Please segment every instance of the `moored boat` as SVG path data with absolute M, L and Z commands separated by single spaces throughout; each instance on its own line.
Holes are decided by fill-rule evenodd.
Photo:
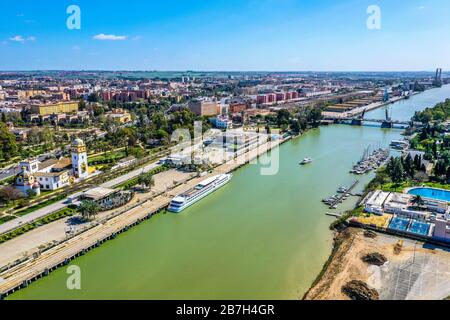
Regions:
M 201 182 L 193 188 L 173 198 L 168 207 L 167 211 L 178 213 L 182 211 L 223 186 L 231 180 L 233 174 L 223 174 L 221 175 L 213 176 Z

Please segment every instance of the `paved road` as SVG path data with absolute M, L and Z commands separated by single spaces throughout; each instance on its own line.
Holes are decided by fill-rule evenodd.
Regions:
M 64 199 L 43 208 L 37 210 L 22 217 L 20 217 L 0 225 L 0 234 L 8 232 L 33 221 L 45 216 L 49 214 L 60 210 L 68 206 L 67 202 L 67 198 Z M 143 167 L 132 171 L 126 174 L 104 183 L 100 185 L 102 187 L 111 188 L 120 184 L 126 181 L 134 178 L 138 176 L 143 172 L 147 172 L 161 165 L 156 162 Z M 84 192 L 82 191 L 75 194 L 71 195 L 71 197 L 76 197 L 82 194 Z
M 19 167 L 17 166 L 14 167 L 9 169 L 6 169 L 0 170 L 0 181 L 3 180 L 7 179 L 16 175 L 20 172 Z
M 158 167 L 162 166 L 156 162 L 151 164 L 150 164 L 142 168 L 137 169 L 126 174 L 109 181 L 104 183 L 100 185 L 101 187 L 110 188 L 111 188 L 129 180 L 130 180 L 138 176 L 143 172 L 145 173 Z

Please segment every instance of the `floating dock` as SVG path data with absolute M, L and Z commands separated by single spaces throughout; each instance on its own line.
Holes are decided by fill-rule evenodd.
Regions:
M 359 182 L 359 180 L 355 180 L 349 188 L 347 188 L 347 191 L 340 196 L 333 202 L 330 205 L 330 209 L 335 209 L 338 204 L 346 197 L 351 194 L 351 192 L 356 186 Z
M 327 212 L 326 215 L 329 216 L 337 218 L 341 218 L 343 215 L 342 213 L 337 213 Z

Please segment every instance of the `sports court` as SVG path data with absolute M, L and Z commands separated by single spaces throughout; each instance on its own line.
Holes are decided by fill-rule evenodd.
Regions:
M 397 217 L 393 217 L 389 225 L 389 229 L 391 229 L 401 231 L 407 231 L 410 221 L 410 219 L 401 218 Z

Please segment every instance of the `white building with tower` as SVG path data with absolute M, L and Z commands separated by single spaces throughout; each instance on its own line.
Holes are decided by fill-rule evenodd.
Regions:
M 24 194 L 30 189 L 38 193 L 42 190 L 48 191 L 55 190 L 65 187 L 79 180 L 85 179 L 89 176 L 89 172 L 87 152 L 85 143 L 80 139 L 74 139 L 71 145 L 71 159 L 67 158 L 51 159 L 41 162 L 36 159 L 20 162 L 21 172 L 16 178 L 16 188 Z

